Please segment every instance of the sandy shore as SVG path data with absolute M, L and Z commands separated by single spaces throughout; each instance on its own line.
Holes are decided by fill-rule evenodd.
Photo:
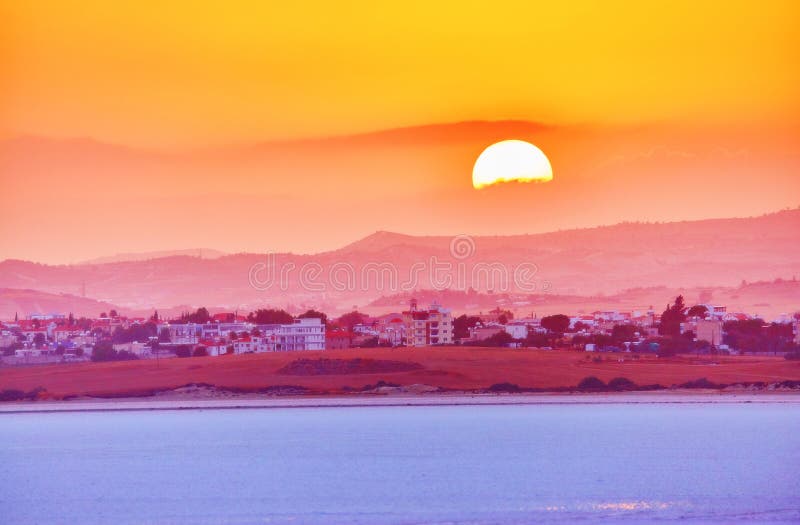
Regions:
M 253 395 L 234 399 L 205 399 L 193 398 L 183 399 L 133 398 L 111 399 L 80 399 L 54 402 L 40 401 L 13 402 L 0 404 L 0 414 L 27 413 L 116 411 L 243 409 L 390 407 L 395 406 L 454 406 L 611 404 L 705 404 L 774 403 L 800 406 L 800 392 L 757 392 L 735 393 L 731 392 L 670 390 L 671 391 L 586 394 L 582 393 L 566 394 L 535 393 L 531 394 L 467 394 L 463 393 L 404 395 L 299 396 L 270 397 Z

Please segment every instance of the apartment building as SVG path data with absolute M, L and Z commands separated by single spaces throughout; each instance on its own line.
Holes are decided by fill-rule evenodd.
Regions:
M 453 344 L 453 321 L 451 311 L 435 303 L 426 310 L 419 310 L 416 300 L 412 300 L 408 311 L 404 311 L 402 315 L 405 326 L 407 345 L 416 347 L 441 344 Z

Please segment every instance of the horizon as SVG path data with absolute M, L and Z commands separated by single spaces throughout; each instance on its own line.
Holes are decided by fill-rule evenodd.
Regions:
M 269 250 L 266 252 L 278 255 L 313 256 L 343 249 L 373 237 L 384 234 L 413 238 L 438 239 L 451 239 L 460 235 L 467 235 L 474 239 L 523 237 L 612 228 L 633 225 L 661 225 L 711 221 L 721 221 L 743 219 L 755 219 L 800 210 L 800 203 L 796 206 L 783 208 L 754 215 L 709 217 L 697 219 L 678 219 L 670 221 L 625 220 L 608 224 L 533 232 L 472 235 L 461 233 L 416 234 L 398 231 L 375 230 L 343 244 L 313 252 L 298 252 L 275 250 Z M 227 252 L 212 246 L 199 247 L 191 246 L 178 246 L 171 249 L 143 251 L 139 252 L 98 253 L 82 260 L 67 262 L 51 262 L 13 257 L 0 258 L 0 262 L 7 261 L 17 261 L 56 266 L 71 266 L 105 264 L 151 260 L 167 257 L 183 256 L 214 260 L 223 257 L 242 255 L 263 255 L 264 251 L 241 250 Z M 208 256 L 203 252 L 211 252 L 213 256 Z M 198 252 L 197 255 L 183 252 Z M 152 255 L 154 257 L 138 258 Z

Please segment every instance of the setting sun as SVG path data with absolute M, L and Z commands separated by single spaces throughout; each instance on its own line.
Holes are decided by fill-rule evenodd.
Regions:
M 505 140 L 487 147 L 476 160 L 473 170 L 472 180 L 474 188 L 479 189 L 500 182 L 516 181 L 521 182 L 549 182 L 553 177 L 552 169 L 549 160 L 541 150 L 532 144 L 519 140 Z

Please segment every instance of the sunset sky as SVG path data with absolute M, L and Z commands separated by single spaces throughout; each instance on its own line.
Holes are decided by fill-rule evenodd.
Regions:
M 0 2 L 0 246 L 0 256 L 68 263 L 109 253 L 204 246 L 230 251 L 330 249 L 380 228 L 418 234 L 531 232 L 635 220 L 671 220 L 756 214 L 800 204 L 798 125 L 800 121 L 800 5 L 796 2 L 486 2 L 352 3 L 50 1 Z M 539 145 L 553 162 L 554 181 L 544 185 L 472 190 L 471 165 L 485 146 L 504 138 L 521 138 Z M 398 140 L 397 134 L 358 135 L 401 127 L 412 128 Z M 338 142 L 308 140 L 358 134 Z M 530 121 L 489 126 L 477 121 Z M 447 126 L 464 120 L 475 124 L 453 128 Z

